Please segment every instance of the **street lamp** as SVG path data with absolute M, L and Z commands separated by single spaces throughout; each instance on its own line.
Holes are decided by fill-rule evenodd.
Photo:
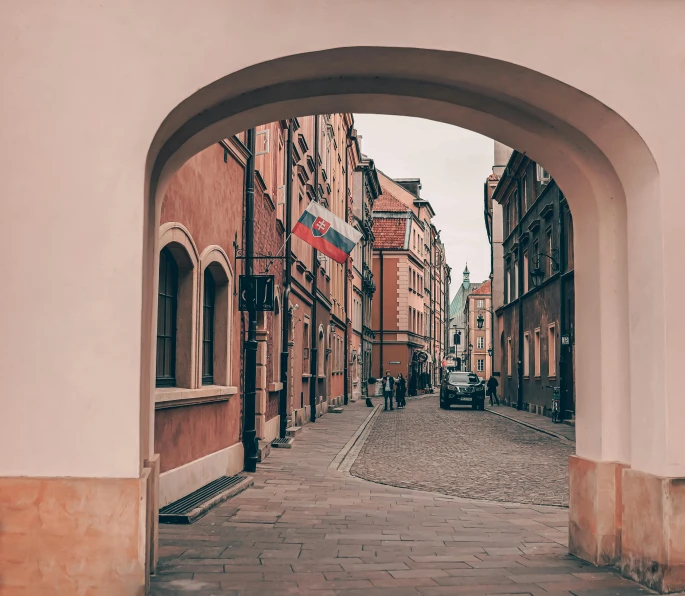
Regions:
M 482 314 L 480 312 L 477 318 L 477 327 L 478 329 L 482 329 L 484 324 L 484 318 Z
M 541 253 L 534 254 L 531 260 L 533 267 L 530 272 L 531 279 L 535 287 L 541 282 L 545 275 L 545 271 L 540 266 L 540 260 L 542 256 L 550 260 L 551 268 L 551 274 L 557 273 L 560 269 L 559 262 L 559 253 L 558 249 L 552 249 L 551 254 Z

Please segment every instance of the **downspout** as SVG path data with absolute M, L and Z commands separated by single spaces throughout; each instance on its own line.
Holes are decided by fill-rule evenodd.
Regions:
M 350 323 L 348 314 L 349 304 L 348 296 L 349 288 L 349 282 L 348 278 L 349 272 L 349 257 L 345 260 L 344 273 L 344 314 L 345 318 L 344 341 L 344 405 L 348 405 L 349 383 L 349 325 Z M 345 206 L 344 221 L 348 224 L 349 194 L 349 150 L 350 146 L 349 142 L 352 131 L 352 126 L 351 124 L 346 136 L 345 151 Z
M 558 200 L 558 222 L 559 232 L 558 236 L 559 266 L 559 303 L 560 307 L 559 324 L 560 336 L 562 336 L 567 332 L 566 328 L 565 295 L 565 274 L 567 267 L 567 253 L 565 249 L 567 241 L 563 215 L 563 207 L 560 200 Z M 560 391 L 560 412 L 562 421 L 569 402 L 568 390 L 565 367 L 567 358 L 567 351 L 571 349 L 569 340 L 569 346 L 563 346 L 560 341 L 558 371 Z M 557 197 L 562 193 L 557 186 Z
M 362 265 L 361 269 L 362 275 L 361 283 L 362 289 L 362 305 L 361 312 L 362 316 L 361 335 L 361 356 L 362 360 L 361 381 L 361 393 L 368 397 L 367 379 L 365 375 L 366 366 L 365 333 L 365 315 L 366 291 L 364 279 L 367 245 L 367 237 L 365 225 L 366 176 L 364 168 L 362 171 L 361 205 L 362 217 L 362 228 L 363 234 Z
M 244 346 L 245 356 L 245 388 L 244 399 L 245 406 L 243 439 L 244 445 L 244 467 L 247 472 L 256 472 L 258 449 L 255 422 L 256 405 L 257 341 L 256 337 L 257 319 L 256 306 L 251 300 L 248 304 L 248 336 Z M 249 153 L 246 170 L 245 217 L 245 252 L 246 276 L 254 276 L 254 209 L 255 147 L 255 128 L 247 130 L 247 146 Z
M 312 326 L 311 330 L 310 369 L 310 384 L 309 388 L 310 396 L 310 421 L 315 423 L 317 418 L 316 405 L 316 392 L 318 381 L 317 375 L 318 359 L 317 301 L 318 281 L 319 270 L 318 261 L 318 251 L 312 248 L 312 271 L 313 275 L 312 288 L 312 311 L 311 316 Z M 319 159 L 318 161 L 319 149 L 319 114 L 315 115 L 314 133 L 315 137 L 314 142 L 314 160 L 315 164 L 314 177 L 314 201 L 318 203 Z
M 379 373 L 378 377 L 379 379 L 383 377 L 383 370 L 384 330 L 384 307 L 383 309 L 384 301 L 384 256 L 383 249 L 379 250 L 380 262 L 380 306 L 379 304 L 380 312 L 380 327 L 379 331 L 380 337 L 380 344 Z
M 490 248 L 490 261 L 491 269 L 490 273 L 491 289 L 490 315 L 491 321 L 490 328 L 491 334 L 491 340 L 490 344 L 492 349 L 492 353 L 490 357 L 491 363 L 491 375 L 494 376 L 495 370 L 494 364 L 495 344 L 495 327 L 494 298 L 494 244 L 493 240 L 494 224 L 493 216 L 490 210 L 488 200 L 488 183 L 484 182 L 484 212 L 485 222 Z
M 288 396 L 289 388 L 288 377 L 290 346 L 290 331 L 292 315 L 289 305 L 289 300 L 292 284 L 291 255 L 292 205 L 292 178 L 293 168 L 292 145 L 293 127 L 292 120 L 289 120 L 286 144 L 286 159 L 285 218 L 285 231 L 286 235 L 284 267 L 285 286 L 281 308 L 282 312 L 281 349 L 281 376 L 282 388 L 280 394 L 279 405 L 280 423 L 279 434 L 280 438 L 285 438 L 288 424 Z
M 523 322 L 523 301 L 522 297 L 523 279 L 522 247 L 520 241 L 520 232 L 522 217 L 522 179 L 519 175 L 516 182 L 517 184 L 517 219 L 516 232 L 518 248 L 517 302 L 518 322 L 517 378 L 517 410 L 522 410 L 523 406 L 523 369 L 522 348 L 524 339 Z

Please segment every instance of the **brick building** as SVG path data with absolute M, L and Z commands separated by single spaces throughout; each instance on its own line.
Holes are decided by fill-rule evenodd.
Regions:
M 497 309 L 501 379 L 501 390 L 506 403 L 540 414 L 550 414 L 553 393 L 547 386 L 559 386 L 561 390 L 561 408 L 565 418 L 573 418 L 575 410 L 574 367 L 574 286 L 573 222 L 565 196 L 544 169 L 521 153 L 514 150 L 492 196 L 502 207 L 503 234 L 502 306 Z

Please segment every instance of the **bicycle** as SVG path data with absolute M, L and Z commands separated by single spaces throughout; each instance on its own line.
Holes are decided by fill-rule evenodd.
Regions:
M 553 390 L 552 409 L 552 423 L 559 423 L 562 421 L 560 405 L 560 386 L 545 386 L 545 387 Z

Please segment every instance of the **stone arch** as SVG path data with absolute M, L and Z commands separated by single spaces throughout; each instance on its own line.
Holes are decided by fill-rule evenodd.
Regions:
M 178 284 L 176 346 L 176 386 L 193 389 L 198 386 L 196 370 L 197 360 L 197 329 L 196 325 L 198 296 L 197 295 L 199 263 L 199 255 L 195 244 L 189 231 L 181 224 L 177 222 L 168 222 L 159 227 L 159 251 L 166 248 L 170 251 L 178 267 Z M 157 320 L 155 303 L 155 321 Z
M 232 382 L 232 352 L 231 347 L 234 334 L 233 291 L 234 278 L 233 269 L 226 253 L 223 248 L 217 245 L 210 245 L 204 249 L 200 257 L 200 268 L 203 274 L 200 278 L 199 297 L 203 296 L 205 279 L 204 274 L 206 270 L 210 270 L 215 282 L 215 289 L 214 356 L 214 385 L 230 386 Z M 202 360 L 202 351 L 199 347 L 202 341 L 201 333 L 204 328 L 204 309 L 199 309 L 198 357 L 197 378 L 198 386 L 201 382 Z
M 562 188 L 574 212 L 576 237 L 576 269 L 585 272 L 577 280 L 578 309 L 586 316 L 577 322 L 576 336 L 579 343 L 594 344 L 594 348 L 578 350 L 578 396 L 577 415 L 588 424 L 578 424 L 578 453 L 595 459 L 629 460 L 630 450 L 625 429 L 630 427 L 630 408 L 627 403 L 632 379 L 621 372 L 631 356 L 628 346 L 628 203 L 638 212 L 659 206 L 658 171 L 650 150 L 637 132 L 618 114 L 588 94 L 534 70 L 497 59 L 465 53 L 394 47 L 342 47 L 273 59 L 235 72 L 202 88 L 173 109 L 160 128 L 148 153 L 149 190 L 152 200 L 162 192 L 167 179 L 188 157 L 220 138 L 258 124 L 289 116 L 340 111 L 400 114 L 449 123 L 487 135 L 528 154 L 550 171 Z M 597 409 L 590 398 L 598 385 L 605 387 L 603 408 Z M 654 242 L 643 245 L 644 254 L 655 254 Z M 301 73 L 294 81 L 292 73 Z M 633 167 L 637 159 L 642 167 Z

